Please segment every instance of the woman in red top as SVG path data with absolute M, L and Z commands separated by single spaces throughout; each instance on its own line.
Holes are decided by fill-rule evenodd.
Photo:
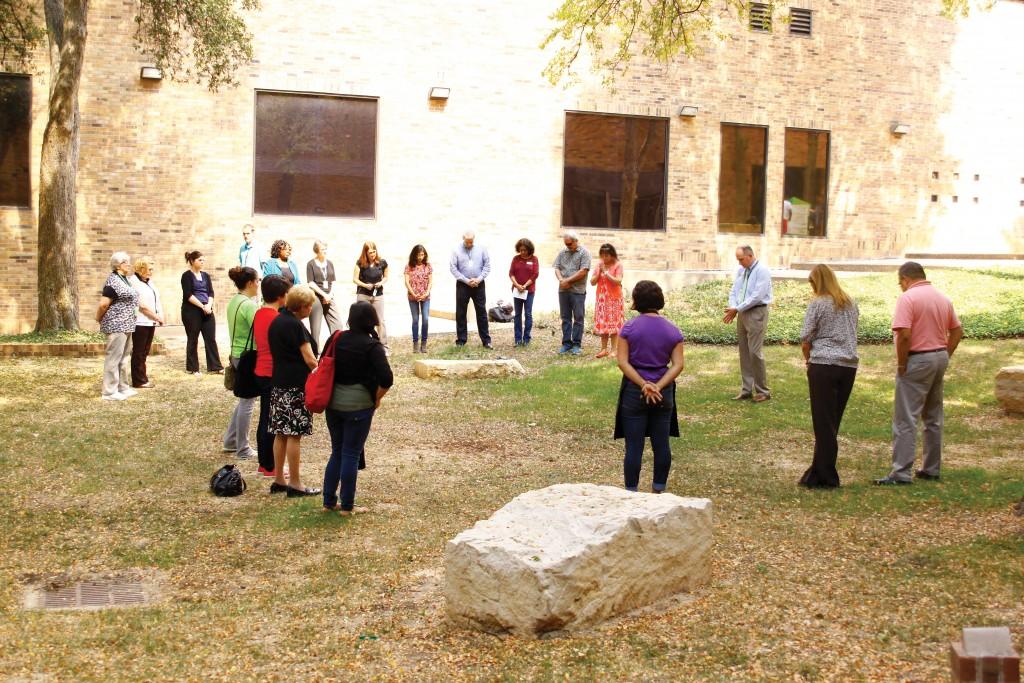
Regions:
M 539 261 L 534 254 L 535 249 L 533 243 L 529 239 L 523 238 L 516 242 L 515 247 L 517 254 L 512 260 L 509 271 L 509 275 L 513 290 L 514 318 L 514 334 L 516 346 L 525 346 L 530 343 L 533 320 L 532 315 L 536 279 L 539 275 Z M 522 324 L 525 310 L 525 328 Z
M 271 478 L 275 477 L 275 470 L 273 449 L 275 435 L 269 432 L 269 424 L 271 381 L 273 370 L 273 362 L 268 339 L 268 332 L 271 322 L 277 317 L 279 308 L 284 306 L 287 293 L 291 286 L 281 275 L 269 275 L 262 280 L 261 289 L 264 305 L 256 312 L 253 323 L 253 335 L 257 353 L 255 372 L 260 388 L 260 409 L 257 432 L 258 473 Z

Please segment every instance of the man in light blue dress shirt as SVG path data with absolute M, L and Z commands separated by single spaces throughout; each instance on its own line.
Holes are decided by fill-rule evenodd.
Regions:
M 456 346 L 464 346 L 467 342 L 467 311 L 469 300 L 473 301 L 476 316 L 477 328 L 483 347 L 493 349 L 489 332 L 486 304 L 485 278 L 490 274 L 490 259 L 486 248 L 474 244 L 476 235 L 470 230 L 463 234 L 462 243 L 453 250 L 450 260 L 450 272 L 456 279 Z
M 729 298 L 729 304 L 722 321 L 727 324 L 736 319 L 742 384 L 740 392 L 732 399 L 737 400 L 751 399 L 755 402 L 769 401 L 771 394 L 767 386 L 765 358 L 763 352 L 763 342 L 768 319 L 768 306 L 772 301 L 772 291 L 771 274 L 768 268 L 755 259 L 752 247 L 745 245 L 736 249 L 736 259 L 740 265 Z
M 244 241 L 239 251 L 239 265 L 242 267 L 252 267 L 257 273 L 259 278 L 263 277 L 264 264 L 267 260 L 267 252 L 262 253 L 260 248 L 255 241 L 254 234 L 254 226 L 250 224 L 246 224 L 243 228 L 242 232 Z

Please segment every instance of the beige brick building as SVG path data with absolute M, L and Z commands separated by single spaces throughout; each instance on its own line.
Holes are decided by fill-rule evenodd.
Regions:
M 548 263 L 559 248 L 564 196 L 579 178 L 580 215 L 614 217 L 623 204 L 630 151 L 611 153 L 567 123 L 573 112 L 653 117 L 668 130 L 637 143 L 636 215 L 656 226 L 649 230 L 582 226 L 583 241 L 594 250 L 604 240 L 617 245 L 628 270 L 716 269 L 732 267 L 734 246 L 748 241 L 772 267 L 798 260 L 902 255 L 905 251 L 1024 253 L 1024 64 L 1017 45 L 1024 30 L 1024 3 L 1006 0 L 956 23 L 941 16 L 939 0 L 843 3 L 794 0 L 796 10 L 810 10 L 810 35 L 798 35 L 778 16 L 772 32 L 754 31 L 732 19 L 722 24 L 732 37 L 710 44 L 700 57 L 666 66 L 635 63 L 611 92 L 589 73 L 570 88 L 552 88 L 540 74 L 550 55 L 539 50 L 555 0 L 355 3 L 325 0 L 296 3 L 268 0 L 250 20 L 257 57 L 239 73 L 239 87 L 212 94 L 200 86 L 139 78 L 147 59 L 132 48 L 133 2 L 97 0 L 92 5 L 81 97 L 82 129 L 78 248 L 84 322 L 90 320 L 112 250 L 156 256 L 158 284 L 176 320 L 185 249 L 203 249 L 220 295 L 230 290 L 225 270 L 236 261 L 242 224 L 253 223 L 263 245 L 280 236 L 292 242 L 300 266 L 310 257 L 313 238 L 326 239 L 341 274 L 346 276 L 363 240 L 374 239 L 384 256 L 399 266 L 417 241 L 442 265 L 463 229 L 472 228 L 491 251 L 497 275 L 503 276 L 516 238 L 530 236 Z M 32 188 L 28 207 L 0 207 L 5 291 L 0 301 L 0 330 L 21 332 L 35 320 L 35 197 L 48 82 L 43 60 L 30 75 L 31 126 L 26 155 Z M 317 115 L 320 98 L 304 98 L 314 114 L 256 120 L 278 91 L 356 98 L 355 109 Z M 792 195 L 825 235 L 807 236 L 782 231 L 783 199 Z M 722 123 L 763 127 L 762 148 L 743 142 L 741 164 Z M 789 162 L 809 140 L 815 162 L 802 170 Z M 821 200 L 802 201 L 793 188 L 819 183 Z M 737 222 L 720 216 L 722 200 L 750 215 Z M 428 98 L 433 86 L 451 89 L 447 101 Z M 682 106 L 697 106 L 696 116 L 680 116 Z M 799 135 L 804 129 L 828 133 L 812 139 Z M 904 136 L 891 132 L 897 122 L 910 127 Z M 289 206 L 302 206 L 308 215 L 288 215 Z M 6 169 L 17 153 L 4 148 Z

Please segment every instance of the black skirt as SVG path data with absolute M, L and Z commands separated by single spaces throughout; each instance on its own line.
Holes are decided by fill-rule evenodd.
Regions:
M 613 439 L 620 439 L 624 438 L 624 430 L 622 424 L 622 418 L 621 414 L 623 393 L 630 380 L 623 376 L 617 401 Z M 672 413 L 671 417 L 669 437 L 680 437 L 677 410 L 677 401 L 673 401 Z M 644 437 L 650 437 L 649 426 L 648 431 Z

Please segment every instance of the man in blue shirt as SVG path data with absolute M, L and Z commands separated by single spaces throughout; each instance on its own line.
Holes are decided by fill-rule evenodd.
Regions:
M 242 231 L 244 242 L 239 251 L 239 265 L 242 267 L 251 267 L 257 272 L 258 278 L 262 278 L 263 272 L 263 266 L 267 259 L 267 253 L 261 253 L 260 247 L 256 243 L 254 237 L 254 226 L 250 224 L 246 224 Z
M 477 328 L 483 347 L 493 349 L 489 332 L 486 304 L 485 280 L 490 272 L 490 259 L 486 248 L 474 245 L 475 235 L 471 230 L 463 234 L 462 243 L 453 250 L 450 261 L 450 272 L 456 279 L 456 346 L 464 346 L 467 342 L 467 311 L 469 300 L 473 301 L 476 316 Z
M 768 317 L 768 306 L 772 301 L 771 275 L 768 268 L 755 259 L 752 247 L 745 245 L 736 249 L 736 259 L 740 265 L 729 298 L 729 304 L 722 321 L 727 324 L 736 319 L 742 384 L 740 391 L 732 400 L 752 399 L 755 403 L 770 400 L 771 394 L 767 386 L 765 360 L 762 348 Z

